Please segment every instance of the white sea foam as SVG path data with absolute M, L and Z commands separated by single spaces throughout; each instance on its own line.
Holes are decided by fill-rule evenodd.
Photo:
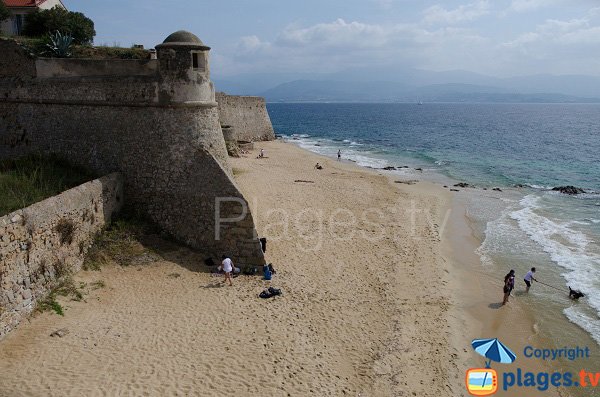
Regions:
M 567 271 L 562 274 L 568 284 L 586 293 L 586 301 L 592 309 L 587 313 L 582 310 L 578 311 L 574 309 L 565 311 L 570 320 L 576 323 L 592 334 L 594 338 L 600 342 L 600 254 L 596 253 L 597 247 L 593 246 L 593 240 L 583 233 L 569 227 L 573 222 L 561 222 L 552 220 L 540 214 L 541 210 L 540 197 L 536 195 L 528 195 L 519 202 L 522 208 L 511 213 L 510 217 L 517 221 L 520 228 L 550 256 L 551 260 Z
M 599 345 L 600 343 L 600 319 L 594 317 L 589 315 L 583 307 L 581 303 L 574 303 L 573 305 L 563 310 L 564 313 L 570 321 L 580 326 L 594 338 Z
M 390 164 L 385 160 L 372 155 L 371 157 L 367 151 L 361 151 L 359 152 L 353 149 L 340 147 L 340 144 L 328 139 L 320 139 L 318 140 L 305 134 L 293 134 L 294 138 L 292 142 L 304 149 L 323 155 L 333 157 L 337 157 L 337 151 L 341 148 L 344 159 L 353 161 L 359 165 L 364 167 L 381 168 Z M 343 142 L 348 144 L 351 146 L 363 145 L 349 140 L 343 140 Z
M 548 186 L 532 184 L 530 184 L 526 185 L 534 189 L 539 190 L 549 190 L 553 188 L 549 186 Z

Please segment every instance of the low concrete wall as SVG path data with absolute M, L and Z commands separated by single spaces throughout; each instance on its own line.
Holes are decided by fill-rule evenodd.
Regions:
M 121 174 L 115 173 L 78 186 L 55 196 L 0 218 L 0 339 L 17 326 L 35 307 L 36 302 L 47 295 L 50 290 L 56 286 L 62 275 L 80 270 L 85 255 L 95 236 L 110 220 L 112 216 L 120 207 L 123 200 Z
M 260 97 L 246 96 L 232 96 L 221 92 L 217 92 L 216 97 L 219 113 L 219 120 L 222 126 L 230 126 L 234 128 L 235 140 L 242 141 L 266 141 L 275 139 L 274 131 L 266 107 L 265 99 Z

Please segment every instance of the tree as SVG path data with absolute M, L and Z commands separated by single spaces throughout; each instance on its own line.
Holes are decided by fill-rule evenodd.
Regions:
M 23 32 L 24 36 L 39 37 L 54 32 L 58 31 L 62 33 L 71 35 L 75 44 L 91 44 L 96 33 L 94 29 L 94 22 L 81 13 L 68 11 L 63 8 L 57 6 L 48 10 L 39 10 L 26 16 Z
M 0 23 L 9 18 L 10 14 L 9 11 L 6 6 L 2 0 L 0 0 Z

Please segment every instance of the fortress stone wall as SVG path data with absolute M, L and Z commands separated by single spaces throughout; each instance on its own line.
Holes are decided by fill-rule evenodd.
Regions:
M 220 92 L 216 92 L 216 100 L 218 104 L 220 122 L 222 126 L 228 126 L 232 127 L 233 135 L 232 140 L 253 142 L 254 141 L 260 141 L 275 140 L 275 134 L 266 107 L 265 99 L 261 97 L 247 96 L 233 96 Z
M 0 158 L 16 157 L 33 152 L 60 154 L 75 164 L 85 166 L 100 174 L 120 171 L 124 178 L 125 204 L 141 212 L 181 242 L 216 258 L 227 252 L 237 263 L 263 265 L 264 259 L 256 233 L 252 216 L 241 193 L 233 180 L 221 129 L 213 85 L 210 79 L 207 47 L 195 36 L 187 32 L 176 32 L 157 47 L 157 60 L 122 60 L 42 59 L 33 57 L 12 40 L 0 40 Z M 230 219 L 221 223 L 218 217 Z
M 56 286 L 62 276 L 80 270 L 84 257 L 96 234 L 109 223 L 113 214 L 121 207 L 123 201 L 122 180 L 120 174 L 112 174 L 79 186 L 63 193 L 7 215 L 0 218 L 0 339 L 19 324 L 21 320 L 35 308 L 35 303 L 46 296 L 49 291 Z

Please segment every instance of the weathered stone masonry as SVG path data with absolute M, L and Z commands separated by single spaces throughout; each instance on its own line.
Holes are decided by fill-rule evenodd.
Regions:
M 112 174 L 102 178 L 86 183 L 63 193 L 7 215 L 0 218 L 0 339 L 12 329 L 16 327 L 22 319 L 34 309 L 36 300 L 44 297 L 57 283 L 62 275 L 80 270 L 84 256 L 93 241 L 94 236 L 110 222 L 112 214 L 118 210 L 123 202 L 122 179 L 119 174 Z
M 225 139 L 227 140 L 255 142 L 253 141 L 266 141 L 275 139 L 275 134 L 266 107 L 265 99 L 261 97 L 247 96 L 233 96 L 220 92 L 216 92 L 216 100 L 218 103 L 219 117 L 221 126 L 232 126 L 233 136 Z
M 208 48 L 195 36 L 187 32 L 175 32 L 157 47 L 158 60 L 122 60 L 46 59 L 32 58 L 12 40 L 0 40 L 0 157 L 17 157 L 30 152 L 59 153 L 75 164 L 88 167 L 100 174 L 118 171 L 124 176 L 124 195 L 126 203 L 139 210 L 181 242 L 215 257 L 227 252 L 242 264 L 264 264 L 264 259 L 249 209 L 243 220 L 221 224 L 219 236 L 215 236 L 215 199 L 229 196 L 233 201 L 220 205 L 221 218 L 235 218 L 242 213 L 243 196 L 232 179 L 208 65 Z

